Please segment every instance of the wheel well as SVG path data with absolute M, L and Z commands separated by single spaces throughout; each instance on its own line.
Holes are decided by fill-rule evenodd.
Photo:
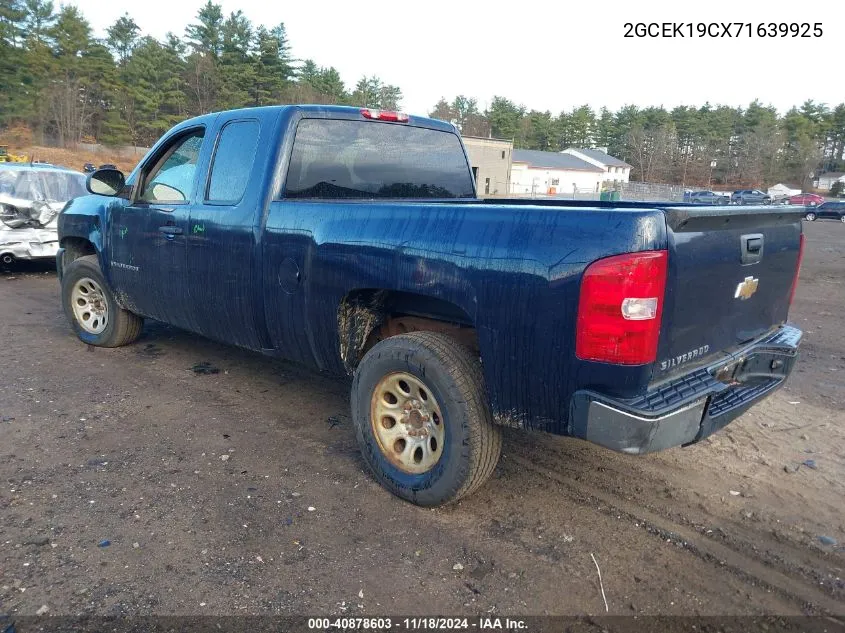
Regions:
M 342 300 L 338 310 L 338 328 L 340 343 L 340 355 L 347 370 L 351 372 L 366 352 L 378 342 L 386 338 L 413 331 L 433 331 L 450 335 L 463 345 L 478 353 L 479 349 L 477 335 L 472 320 L 462 308 L 448 301 L 414 293 L 373 289 L 362 289 L 351 292 Z
M 97 254 L 95 246 L 89 241 L 83 238 L 75 237 L 66 237 L 61 242 L 61 246 L 65 249 L 63 262 L 65 266 L 71 262 L 79 258 L 84 256 Z

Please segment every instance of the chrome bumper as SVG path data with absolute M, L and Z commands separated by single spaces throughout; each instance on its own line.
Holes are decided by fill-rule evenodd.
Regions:
M 578 391 L 573 397 L 571 408 L 571 434 L 620 452 L 641 454 L 694 443 L 722 428 L 772 392 L 782 386 L 794 367 L 802 334 L 798 328 L 786 325 L 747 347 L 714 363 L 662 384 L 631 400 L 615 400 L 591 391 Z

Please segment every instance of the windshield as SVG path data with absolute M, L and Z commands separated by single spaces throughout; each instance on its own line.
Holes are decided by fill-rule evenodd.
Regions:
M 35 169 L 5 168 L 0 167 L 0 219 L 8 228 L 44 227 L 55 219 L 61 209 L 68 200 L 85 194 L 85 175 L 76 172 L 45 169 Z
M 22 169 L 0 169 L 0 194 L 7 194 L 13 197 L 35 201 L 66 202 L 71 199 L 85 194 L 85 176 L 81 173 L 36 169 L 26 170 Z

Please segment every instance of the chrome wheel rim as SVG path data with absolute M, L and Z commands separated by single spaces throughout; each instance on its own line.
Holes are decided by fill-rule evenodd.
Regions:
M 445 430 L 442 412 L 431 390 L 422 380 L 406 372 L 396 372 L 384 376 L 375 387 L 372 395 L 370 420 L 373 432 L 382 453 L 394 466 L 409 474 L 422 474 L 432 469 L 442 457 L 445 440 Z
M 814 221 L 816 216 L 815 215 L 814 213 L 807 213 L 805 217 L 806 217 L 806 219 L 810 221 Z
M 92 334 L 101 334 L 107 326 L 109 318 L 108 305 L 103 289 L 97 282 L 90 278 L 85 277 L 78 280 L 73 287 L 71 294 L 71 303 L 75 319 L 81 328 L 85 331 Z

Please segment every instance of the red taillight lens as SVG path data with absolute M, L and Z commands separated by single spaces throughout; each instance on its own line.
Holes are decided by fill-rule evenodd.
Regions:
M 668 256 L 667 251 L 645 251 L 601 259 L 587 266 L 581 284 L 576 333 L 576 356 L 581 359 L 618 364 L 633 365 L 653 362 L 656 358 L 666 281 Z
M 389 111 L 385 111 L 374 109 L 361 109 L 361 115 L 368 119 L 404 123 L 409 121 L 409 115 L 401 112 Z
M 791 306 L 796 292 L 799 278 L 800 270 L 804 254 L 805 240 L 803 232 L 800 236 L 797 262 L 791 287 L 789 298 L 789 305 Z

